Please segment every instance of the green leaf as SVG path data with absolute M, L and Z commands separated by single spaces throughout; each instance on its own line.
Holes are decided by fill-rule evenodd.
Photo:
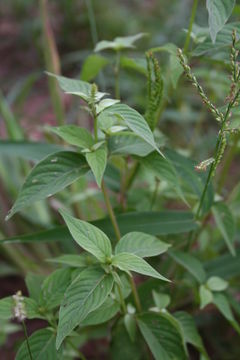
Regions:
M 42 329 L 33 333 L 29 338 L 29 344 L 31 352 L 32 358 L 35 360 L 45 360 L 49 359 L 54 360 L 58 360 L 63 357 L 61 357 L 61 352 L 57 352 L 55 345 L 55 336 L 53 332 L 47 329 Z M 27 343 L 25 340 L 18 350 L 16 357 L 16 360 L 24 360 L 29 359 L 29 355 Z
M 161 241 L 157 238 L 148 234 L 140 232 L 132 232 L 123 236 L 117 244 L 115 248 L 115 253 L 117 254 L 125 252 L 133 254 L 143 258 L 146 257 L 156 256 L 161 254 L 167 251 L 170 245 Z
M 81 272 L 79 276 L 73 281 L 66 291 L 60 310 L 56 345 L 58 350 L 65 337 L 69 335 L 73 329 L 85 319 L 89 313 L 95 310 L 101 306 L 107 298 L 113 287 L 113 278 L 110 274 L 106 274 L 102 269 L 96 268 L 90 268 Z
M 27 287 L 28 293 L 31 298 L 38 302 L 40 300 L 41 294 L 41 288 L 44 278 L 44 276 L 40 274 L 36 274 L 29 272 L 28 273 L 25 279 L 25 283 Z
M 191 255 L 177 250 L 169 250 L 168 254 L 180 265 L 182 266 L 189 272 L 194 276 L 199 283 L 204 283 L 206 279 L 206 274 L 204 269 L 200 261 Z
M 200 308 L 202 309 L 210 303 L 211 303 L 213 299 L 213 295 L 211 291 L 204 285 L 201 285 L 199 289 L 200 303 Z
M 221 202 L 214 204 L 213 209 L 212 209 L 216 224 L 222 235 L 231 254 L 235 257 L 236 253 L 234 246 L 234 242 L 233 244 L 236 228 L 234 218 L 230 210 L 227 205 Z
M 84 326 L 98 325 L 106 322 L 110 320 L 118 313 L 120 309 L 120 305 L 115 300 L 115 302 L 110 298 L 108 298 L 100 307 L 93 311 L 89 313 L 85 319 L 81 322 L 81 325 Z
M 235 28 L 236 29 L 239 35 L 240 30 L 240 26 L 239 22 L 234 22 L 236 23 L 230 23 L 225 25 L 221 31 L 219 33 L 214 44 L 212 42 L 210 36 L 206 38 L 206 40 L 201 43 L 196 47 L 192 53 L 193 56 L 200 56 L 206 54 L 210 55 L 209 54 L 213 53 L 214 54 L 218 51 L 223 50 L 228 47 L 229 47 L 232 42 L 232 32 Z
M 214 43 L 215 43 L 218 32 L 222 29 L 224 25 L 227 21 L 231 14 L 235 5 L 235 0 L 207 0 L 206 4 L 209 16 L 209 26 L 211 38 L 213 42 Z
M 94 50 L 96 52 L 102 51 L 107 49 L 111 49 L 117 51 L 130 48 L 135 48 L 134 43 L 138 40 L 147 35 L 148 34 L 142 33 L 137 34 L 132 36 L 121 37 L 117 37 L 112 41 L 108 41 L 104 40 L 97 43 Z
M 205 268 L 208 274 L 208 276 L 218 276 L 227 279 L 240 275 L 240 250 L 236 250 L 236 255 L 237 256 L 233 257 L 229 254 L 225 254 L 205 263 Z
M 221 278 L 216 276 L 213 276 L 209 278 L 207 282 L 207 286 L 210 290 L 215 291 L 221 291 L 226 290 L 226 289 L 228 286 L 228 282 Z
M 132 58 L 124 56 L 121 56 L 120 61 L 120 67 L 124 69 L 131 70 L 135 71 L 143 75 L 147 76 L 147 65 L 146 58 Z
M 109 150 L 112 155 L 136 155 L 141 157 L 145 157 L 146 156 L 154 150 L 152 146 L 150 145 L 140 137 L 134 133 L 127 131 L 123 131 L 125 132 L 120 132 L 113 134 L 111 134 L 108 138 L 108 146 Z
M 68 94 L 76 95 L 78 96 L 87 102 L 91 101 L 91 91 L 92 85 L 84 81 L 67 78 L 62 76 L 58 76 L 54 74 L 48 73 L 46 73 L 50 76 L 51 76 L 55 77 L 58 81 L 59 85 L 64 92 Z M 95 95 L 95 100 L 97 101 L 102 100 L 100 99 L 106 95 L 106 94 L 101 92 L 97 92 Z
M 121 253 L 114 256 L 113 255 L 112 261 L 112 265 L 119 268 L 120 270 L 128 272 L 129 271 L 134 271 L 134 272 L 149 276 L 165 281 L 170 281 L 164 277 L 160 274 L 151 266 L 144 260 L 141 258 L 133 254 L 127 253 Z
M 137 331 L 136 323 L 136 319 L 134 314 L 132 314 L 127 313 L 124 317 L 124 324 L 128 334 L 132 342 L 134 342 L 136 337 L 136 329 Z
M 81 80 L 86 81 L 90 81 L 96 77 L 99 73 L 109 62 L 109 60 L 102 56 L 96 54 L 92 54 L 87 57 L 83 64 L 81 72 Z
M 7 297 L 0 299 L 0 319 L 3 320 L 7 320 L 12 318 L 13 316 L 13 312 L 14 302 L 13 297 L 9 296 L 10 297 Z
M 159 155 L 155 152 L 154 152 L 149 155 L 141 160 L 141 162 L 147 169 L 155 174 L 155 176 L 161 180 L 165 180 L 176 192 L 184 201 L 186 201 L 180 185 L 178 176 L 176 171 L 173 165 L 170 160 L 157 156 Z
M 168 317 L 163 314 L 153 313 L 146 313 L 139 316 L 137 321 L 141 332 L 150 349 L 156 360 L 171 360 L 175 359 L 182 360 L 186 360 L 187 358 L 184 349 L 182 337 L 174 323 L 170 321 Z
M 224 295 L 221 293 L 214 293 L 213 296 L 213 302 L 218 309 L 222 314 L 230 323 L 238 333 L 240 336 L 240 327 L 236 320 L 235 319 L 230 306 L 228 300 L 225 295 Z
M 165 235 L 185 233 L 197 229 L 197 225 L 195 221 L 192 213 L 184 211 L 169 211 L 153 212 L 135 212 L 117 215 L 116 217 L 120 230 L 123 235 L 133 231 L 145 232 L 154 235 Z M 59 226 L 52 229 L 34 233 L 32 234 L 16 236 L 11 238 L 7 238 L 0 241 L 1 244 L 46 242 L 50 242 L 59 241 L 68 243 L 72 238 L 67 227 L 65 226 Z M 110 238 L 115 236 L 114 233 L 111 222 L 108 218 L 103 219 L 92 222 L 92 223 L 106 233 Z
M 107 258 L 110 258 L 112 254 L 112 250 L 111 243 L 108 237 L 99 229 L 95 226 L 84 221 L 75 218 L 70 215 L 66 212 L 60 209 L 60 212 L 64 219 L 68 227 L 71 234 L 76 242 L 85 250 L 89 252 L 95 256 L 100 262 L 105 262 Z
M 97 183 L 98 187 L 101 188 L 102 180 L 106 168 L 107 162 L 107 151 L 105 147 L 101 147 L 94 151 L 86 153 L 86 159 L 93 173 Z
M 155 304 L 159 310 L 166 309 L 167 307 L 170 303 L 170 296 L 166 294 L 157 292 L 158 291 L 153 290 L 152 292 L 153 298 Z
M 21 158 L 33 161 L 38 161 L 55 152 L 63 150 L 64 148 L 58 145 L 45 143 L 35 142 L 22 141 L 18 141 L 0 140 L 0 155 L 6 155 L 9 157 L 17 158 Z
M 105 109 L 110 107 L 120 102 L 120 100 L 115 99 L 111 99 L 107 98 L 109 99 L 105 99 L 101 100 L 97 105 L 96 103 L 96 113 L 99 114 Z
M 117 325 L 113 327 L 112 335 L 111 348 L 111 360 L 141 360 L 145 359 L 146 353 L 146 349 L 144 348 L 144 344 L 140 336 L 137 336 L 134 343 L 131 341 L 124 325 L 120 319 Z
M 189 343 L 190 344 L 196 347 L 199 351 L 205 355 L 208 360 L 208 357 L 201 338 L 197 330 L 194 320 L 191 315 L 186 312 L 182 311 L 178 311 L 173 314 L 174 317 L 178 322 L 182 331 L 183 336 L 185 344 Z
M 58 152 L 48 156 L 34 167 L 26 179 L 15 203 L 9 213 L 6 219 L 8 219 L 23 208 L 35 202 L 43 199 L 60 191 L 75 181 L 80 177 L 88 172 L 89 168 L 83 156 L 74 152 L 67 151 L 65 152 Z
M 64 294 L 71 281 L 71 269 L 69 268 L 65 268 L 63 269 L 59 269 L 50 274 L 44 281 L 42 285 L 42 292 L 43 296 L 44 304 L 48 310 L 54 309 L 55 307 L 59 306 L 62 300 Z
M 87 129 L 74 125 L 63 125 L 65 126 L 55 127 L 48 127 L 48 129 L 56 134 L 60 137 L 66 142 L 72 145 L 79 146 L 77 147 L 84 148 L 90 148 L 94 145 L 94 141 L 91 134 L 90 133 Z
M 163 156 L 163 155 L 156 145 L 151 129 L 150 129 L 148 124 L 145 120 L 142 115 L 141 115 L 135 110 L 124 104 L 115 104 L 101 113 L 99 117 L 104 116 L 110 114 L 113 116 L 117 115 L 121 117 L 125 122 L 130 129 L 155 149 L 159 154 Z
M 58 257 L 54 258 L 47 259 L 48 263 L 49 262 L 60 264 L 67 265 L 71 267 L 82 268 L 86 267 L 89 265 L 96 263 L 96 259 L 89 254 L 87 253 L 83 253 L 79 255 L 69 254 L 62 255 Z

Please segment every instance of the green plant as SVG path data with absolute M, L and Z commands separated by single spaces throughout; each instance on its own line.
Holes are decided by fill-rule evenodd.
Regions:
M 28 175 L 6 220 L 28 207 L 32 211 L 35 202 L 56 196 L 57 203 L 45 205 L 54 212 L 52 224 L 64 220 L 65 226 L 53 226 L 42 231 L 4 239 L 2 243 L 12 245 L 17 242 L 26 247 L 26 243 L 35 246 L 42 242 L 48 242 L 51 253 L 45 256 L 49 269 L 35 273 L 28 272 L 25 280 L 29 296 L 18 294 L 0 299 L 0 317 L 6 325 L 14 317 L 22 323 L 26 338 L 17 351 L 16 359 L 86 359 L 87 355 L 82 346 L 90 340 L 103 337 L 109 341 L 104 355 L 115 360 L 128 359 L 187 359 L 196 352 L 203 359 L 211 358 L 206 343 L 204 314 L 208 311 L 209 322 L 215 324 L 218 318 L 216 308 L 240 336 L 240 327 L 236 317 L 240 312 L 237 301 L 240 252 L 235 243 L 236 226 L 239 222 L 239 185 L 233 191 L 229 201 L 223 201 L 222 182 L 214 189 L 214 179 L 218 179 L 218 168 L 222 160 L 227 142 L 238 129 L 230 123 L 231 112 L 236 110 L 239 93 L 238 37 L 239 25 L 234 24 L 224 25 L 230 15 L 234 5 L 234 0 L 224 13 L 216 1 L 207 1 L 210 20 L 210 33 L 215 45 L 210 42 L 210 37 L 201 38 L 193 51 L 189 52 L 191 38 L 195 39 L 194 24 L 198 2 L 194 0 L 191 18 L 183 52 L 172 43 L 150 49 L 141 63 L 121 53 L 132 48 L 135 40 L 142 38 L 143 34 L 96 43 L 95 51 L 114 50 L 117 58 L 113 60 L 115 77 L 114 89 L 116 99 L 112 99 L 106 92 L 100 92 L 96 83 L 88 83 L 113 61 L 105 56 L 91 55 L 85 61 L 79 81 L 48 72 L 49 79 L 54 80 L 51 95 L 58 91 L 57 82 L 63 91 L 76 97 L 89 117 L 90 127 L 64 124 L 62 116 L 57 127 L 44 127 L 45 132 L 52 143 L 32 143 L 25 141 L 16 123 L 9 133 L 15 139 L 14 130 L 20 133 L 20 141 L 11 141 L 0 144 L 2 151 L 21 154 L 24 159 L 39 160 Z M 174 149 L 157 127 L 159 118 L 164 115 L 169 96 L 175 93 L 182 73 L 181 66 L 197 90 L 205 106 L 220 126 L 213 157 L 198 163 Z M 217 106 L 205 92 L 187 62 L 186 58 L 217 48 L 221 31 L 227 31 L 220 44 L 230 50 L 230 62 L 221 59 L 221 65 L 231 70 L 230 92 L 223 107 Z M 125 98 L 118 79 L 127 68 L 142 76 L 147 85 L 143 114 L 119 100 Z M 25 320 L 42 319 L 48 324 L 28 337 Z M 158 52 L 169 54 L 168 68 L 159 65 Z M 91 216 L 88 206 L 89 198 L 94 198 L 93 208 L 100 216 Z M 2 99 L 2 107 L 7 119 L 12 118 Z M 25 174 L 28 169 L 23 161 L 21 165 Z M 50 59 L 48 69 L 52 68 L 51 55 Z M 84 181 L 91 184 L 88 189 Z

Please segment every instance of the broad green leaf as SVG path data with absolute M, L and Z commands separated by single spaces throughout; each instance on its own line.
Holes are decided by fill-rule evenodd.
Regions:
M 35 142 L 22 141 L 18 141 L 0 140 L 0 155 L 6 155 L 9 157 L 17 158 L 21 158 L 33 161 L 37 161 L 41 160 L 47 156 L 58 151 L 64 150 L 64 148 L 58 145 L 45 143 Z
M 224 295 L 221 293 L 214 293 L 213 296 L 213 302 L 222 314 L 230 323 L 238 333 L 240 336 L 240 327 L 238 323 L 235 319 L 230 306 L 228 300 L 225 295 Z
M 140 257 L 147 257 L 156 256 L 161 254 L 167 251 L 170 245 L 161 241 L 157 238 L 148 234 L 140 232 L 132 232 L 123 236 L 117 244 L 115 248 L 115 253 L 117 254 L 125 252 L 129 253 L 134 254 Z
M 13 312 L 14 302 L 13 297 L 9 296 L 10 297 L 7 297 L 0 299 L 0 319 L 3 320 L 7 320 L 12 318 L 13 316 Z
M 127 313 L 124 317 L 124 324 L 128 334 L 132 342 L 134 342 L 135 341 L 137 328 L 136 323 L 136 319 L 134 314 Z
M 213 53 L 214 54 L 218 51 L 223 50 L 228 47 L 229 47 L 232 42 L 232 32 L 235 28 L 236 29 L 239 36 L 240 30 L 240 26 L 239 22 L 234 22 L 236 23 L 232 23 L 226 24 L 217 36 L 215 43 L 213 44 L 211 40 L 210 36 L 206 38 L 206 40 L 199 44 L 196 48 L 192 53 L 193 56 L 200 56 L 206 54 L 210 55 L 209 54 Z
M 85 319 L 89 313 L 95 310 L 101 306 L 107 298 L 113 287 L 113 278 L 110 274 L 106 274 L 102 269 L 96 268 L 90 268 L 81 272 L 79 276 L 73 281 L 66 291 L 63 302 L 62 302 L 59 314 L 59 320 L 56 345 L 58 350 L 65 337 L 69 335 L 73 329 Z
M 55 334 L 51 331 L 47 329 L 42 329 L 33 333 L 29 338 L 29 344 L 31 352 L 32 358 L 35 360 L 49 360 L 47 359 L 55 360 L 59 360 L 62 358 L 61 351 L 57 352 L 55 344 Z M 26 339 L 19 349 L 16 356 L 16 360 L 24 360 L 29 359 L 29 354 Z
M 158 291 L 153 290 L 152 292 L 153 298 L 155 304 L 159 310 L 166 309 L 167 307 L 170 303 L 170 296 L 166 294 L 157 292 Z
M 64 219 L 68 227 L 71 234 L 76 242 L 85 250 L 89 252 L 95 256 L 100 262 L 105 262 L 107 258 L 110 258 L 112 253 L 111 243 L 108 237 L 99 229 L 95 226 L 91 224 L 81 220 L 75 218 L 70 215 L 65 211 L 61 210 L 60 212 Z
M 119 268 L 120 270 L 125 271 L 131 271 L 156 278 L 161 280 L 168 281 L 170 281 L 164 277 L 160 274 L 151 266 L 144 260 L 141 258 L 133 254 L 127 253 L 120 253 L 113 256 L 112 261 L 112 265 Z
M 105 109 L 110 107 L 120 102 L 120 100 L 112 99 L 107 98 L 109 99 L 105 99 L 101 100 L 97 105 L 96 103 L 96 113 L 99 114 Z
M 213 42 L 214 43 L 215 43 L 218 32 L 222 29 L 224 25 L 227 21 L 231 14 L 235 5 L 236 0 L 207 0 L 206 4 L 209 16 L 209 26 L 211 38 Z
M 112 155 L 136 155 L 141 157 L 145 157 L 146 156 L 154 150 L 153 147 L 136 134 L 132 132 L 126 131 L 122 131 L 124 132 L 118 132 L 114 134 L 111 134 L 108 138 L 108 146 L 109 150 Z
M 147 76 L 147 65 L 146 58 L 132 58 L 124 56 L 121 56 L 120 61 L 120 67 L 124 69 L 131 70 L 135 71 L 143 75 Z
M 106 322 L 113 318 L 119 311 L 120 309 L 120 304 L 115 301 L 114 301 L 110 298 L 108 298 L 100 307 L 93 311 L 88 314 L 87 316 L 81 323 L 82 326 L 98 325 Z
M 135 212 L 117 215 L 116 218 L 119 225 L 120 231 L 123 235 L 133 231 L 138 231 L 147 233 L 153 235 L 165 235 L 185 233 L 197 229 L 197 225 L 195 221 L 192 213 L 184 211 L 169 211 L 153 212 Z M 58 241 L 67 243 L 72 240 L 71 234 L 66 226 L 59 226 L 52 229 L 34 233 L 26 235 L 22 235 L 4 239 L 0 241 L 1 244 L 24 243 L 47 242 L 53 242 Z M 109 236 L 110 238 L 115 236 L 110 219 L 107 218 L 91 222 Z
M 81 80 L 77 80 L 55 75 L 56 74 L 46 73 L 50 76 L 51 76 L 55 77 L 58 81 L 59 85 L 64 92 L 68 94 L 76 95 L 78 96 L 87 102 L 91 101 L 91 88 L 92 88 L 91 84 Z M 100 99 L 106 95 L 106 94 L 101 92 L 97 92 L 95 95 L 95 100 L 97 101 L 102 100 Z
M 61 302 L 64 294 L 71 281 L 71 269 L 69 268 L 65 268 L 63 269 L 59 269 L 50 274 L 44 281 L 42 285 L 42 291 L 44 304 L 49 310 L 54 308 L 60 305 Z
M 232 214 L 230 210 L 227 205 L 221 202 L 219 202 L 214 205 L 212 209 L 216 224 L 223 237 L 230 252 L 234 257 L 236 254 L 236 252 L 234 247 L 234 243 L 233 243 L 236 230 L 235 222 Z
M 43 199 L 60 191 L 75 181 L 80 177 L 88 172 L 89 168 L 83 156 L 74 152 L 67 151 L 65 152 L 58 152 L 49 156 L 37 164 L 32 170 L 26 179 L 15 203 L 9 213 L 7 219 L 13 216 L 17 212 L 26 206 L 30 205 L 35 202 Z
M 53 263 L 67 265 L 71 267 L 74 267 L 79 268 L 77 267 L 83 268 L 88 266 L 89 265 L 96 263 L 96 259 L 89 254 L 87 253 L 83 253 L 79 255 L 69 254 L 62 255 L 58 257 L 47 259 L 48 262 L 52 262 Z
M 209 278 L 207 282 L 207 286 L 210 290 L 215 291 L 221 291 L 226 290 L 226 289 L 228 286 L 228 282 L 221 278 L 216 276 L 213 276 Z
M 182 331 L 183 336 L 185 344 L 189 343 L 190 344 L 196 347 L 199 351 L 205 355 L 208 360 L 208 357 L 201 338 L 197 330 L 194 320 L 191 315 L 186 312 L 182 311 L 178 311 L 173 314 L 173 315 L 178 322 Z
M 117 325 L 113 327 L 112 335 L 111 348 L 111 360 L 141 360 L 145 359 L 147 355 L 147 351 L 142 340 L 140 336 L 136 336 L 135 342 L 132 342 L 130 338 L 122 321 L 120 320 Z
M 184 201 L 186 201 L 180 185 L 178 175 L 173 165 L 170 160 L 167 159 L 162 157 L 159 157 L 157 153 L 155 152 L 154 152 L 149 155 L 141 160 L 141 162 L 147 169 L 155 174 L 155 176 L 161 180 L 165 180 L 176 192 Z
M 121 117 L 130 129 L 154 148 L 157 152 L 163 156 L 163 155 L 156 145 L 152 132 L 142 115 L 141 115 L 135 110 L 124 104 L 116 104 L 105 110 L 101 113 L 99 117 L 103 116 L 107 113 L 108 114 L 112 114 L 113 116 L 117 115 Z
M 176 359 L 181 360 L 186 360 L 187 358 L 184 349 L 183 341 L 181 335 L 178 330 L 174 323 L 169 320 L 164 314 L 152 313 L 146 313 L 139 316 L 137 320 L 140 330 L 143 336 L 156 360 L 172 360 Z
M 180 265 L 182 266 L 189 272 L 194 276 L 199 283 L 204 283 L 206 279 L 206 274 L 204 269 L 200 261 L 191 255 L 187 253 L 181 252 L 183 251 L 173 250 L 169 250 L 168 254 Z
M 219 256 L 212 260 L 205 263 L 205 269 L 207 272 L 209 277 L 210 276 L 218 276 L 225 279 L 229 279 L 233 277 L 238 276 L 240 275 L 240 250 L 236 250 L 236 256 L 234 257 L 228 253 L 221 256 Z
M 93 173 L 97 183 L 98 187 L 101 188 L 103 175 L 106 168 L 107 162 L 107 151 L 105 147 L 101 147 L 94 151 L 86 153 L 86 159 Z
M 213 299 L 213 295 L 211 291 L 204 285 L 201 285 L 199 289 L 200 303 L 200 308 L 202 309 L 210 303 L 211 303 Z
M 121 37 L 117 37 L 112 41 L 107 41 L 105 40 L 98 42 L 94 50 L 95 52 L 102 51 L 108 49 L 112 49 L 117 51 L 130 48 L 135 48 L 134 43 L 138 40 L 147 35 L 144 33 L 140 33 L 132 36 Z
M 109 60 L 102 56 L 95 54 L 91 54 L 93 55 L 89 55 L 84 62 L 81 71 L 81 80 L 89 82 L 90 81 L 96 77 L 99 73 L 109 62 Z
M 41 294 L 41 286 L 45 277 L 43 276 L 45 275 L 30 273 L 29 271 L 25 279 L 25 283 L 27 287 L 28 293 L 31 298 L 38 302 L 40 300 Z
M 181 180 L 181 187 L 185 194 L 186 197 L 189 192 L 189 195 L 194 195 L 198 199 L 200 199 L 202 193 L 206 182 L 207 177 L 207 173 L 196 173 L 194 166 L 197 164 L 192 160 L 184 156 L 181 154 L 169 149 L 165 149 L 165 154 L 175 168 L 179 179 Z M 207 213 L 210 209 L 213 204 L 214 198 L 214 193 L 213 188 L 211 182 L 208 188 L 203 206 L 203 213 Z
M 72 145 L 79 146 L 77 147 L 84 148 L 90 148 L 94 145 L 94 141 L 91 134 L 90 133 L 87 129 L 79 127 L 75 125 L 63 125 L 65 126 L 55 127 L 48 127 L 49 130 L 55 133 L 60 137 L 66 142 Z

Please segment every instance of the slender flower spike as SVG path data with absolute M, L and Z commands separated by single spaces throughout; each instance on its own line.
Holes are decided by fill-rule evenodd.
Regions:
M 198 171 L 206 171 L 208 166 L 210 166 L 213 162 L 214 164 L 215 159 L 214 158 L 210 158 L 208 159 L 203 161 L 199 164 L 195 166 L 195 170 Z
M 14 295 L 13 294 L 14 303 L 15 301 L 14 314 L 15 318 L 21 322 L 25 320 L 26 318 L 26 313 L 24 301 L 24 296 L 23 298 L 22 293 L 23 292 L 19 291 Z
M 178 49 L 178 54 L 177 52 L 178 57 L 187 77 L 193 85 L 197 90 L 202 99 L 203 102 L 218 122 L 222 122 L 224 120 L 224 116 L 221 111 L 219 111 L 216 107 L 209 99 L 204 91 L 202 87 L 199 83 L 195 75 L 193 74 L 191 69 L 189 65 L 188 65 L 181 49 Z

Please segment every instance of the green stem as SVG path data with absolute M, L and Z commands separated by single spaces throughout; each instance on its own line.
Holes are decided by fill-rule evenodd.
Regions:
M 124 314 L 128 313 L 127 312 L 127 308 L 126 305 L 121 289 L 120 285 L 117 283 L 117 287 L 120 299 L 120 301 Z
M 119 241 L 121 237 L 121 236 L 118 224 L 116 219 L 115 214 L 111 205 L 107 190 L 105 184 L 103 180 L 102 182 L 102 190 L 107 208 L 111 221 L 113 226 L 117 241 Z M 130 277 L 130 282 L 136 307 L 139 310 L 137 311 L 141 311 L 141 307 L 140 300 L 138 295 L 136 286 L 131 276 Z
M 188 52 L 191 36 L 192 29 L 193 25 L 196 15 L 198 3 L 198 0 L 194 0 L 191 16 L 189 24 L 188 31 L 185 42 L 184 47 L 184 53 L 186 54 Z
M 33 360 L 33 359 L 30 347 L 29 340 L 28 336 L 27 331 L 24 320 L 23 319 L 22 324 L 23 329 L 26 342 L 29 355 L 30 359 Z
M 159 188 L 160 182 L 157 177 L 156 179 L 155 177 L 155 187 L 154 192 L 153 192 L 151 201 L 150 210 L 152 210 L 154 205 L 157 198 Z
M 120 52 L 121 51 L 117 50 L 116 55 L 116 60 L 114 72 L 115 74 L 115 97 L 116 99 L 120 99 L 120 85 L 119 81 L 120 77 Z
M 129 276 L 130 284 L 134 299 L 137 310 L 140 312 L 142 311 L 142 309 L 139 296 L 137 290 L 134 280 L 131 276 Z
M 221 128 L 218 136 L 217 143 L 215 149 L 215 157 L 214 155 L 215 160 L 212 164 L 209 171 L 208 175 L 203 192 L 201 196 L 201 197 L 198 209 L 196 215 L 196 219 L 198 220 L 200 216 L 200 214 L 209 184 L 212 176 L 216 168 L 218 159 L 218 153 L 223 139 L 223 135 L 225 130 L 227 121 L 232 107 L 235 103 L 239 95 L 240 90 L 238 90 L 234 98 L 228 105 L 228 107 L 223 120 L 221 124 Z
M 78 346 L 76 346 L 71 342 L 73 341 L 68 340 L 68 344 L 72 347 L 72 349 L 76 351 L 80 360 L 87 360 L 83 353 L 76 347 Z
M 104 181 L 102 181 L 102 190 L 106 205 L 110 218 L 111 221 L 113 226 L 117 241 L 119 241 L 121 237 L 120 231 L 118 226 L 114 212 L 110 201 L 106 187 Z

